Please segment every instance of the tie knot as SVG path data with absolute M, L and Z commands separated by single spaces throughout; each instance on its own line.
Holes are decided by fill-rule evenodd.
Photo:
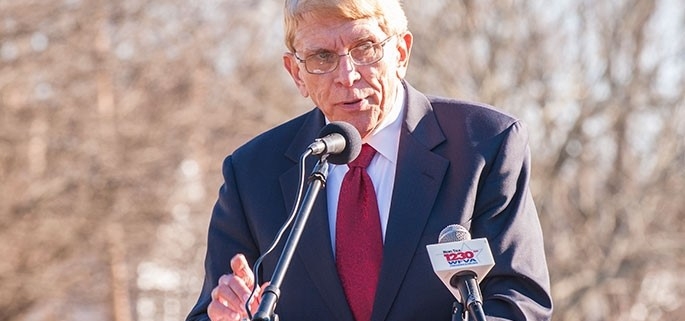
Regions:
M 348 164 L 349 167 L 360 167 L 364 168 L 368 167 L 376 152 L 376 150 L 368 144 L 363 144 L 361 151 L 357 158 Z

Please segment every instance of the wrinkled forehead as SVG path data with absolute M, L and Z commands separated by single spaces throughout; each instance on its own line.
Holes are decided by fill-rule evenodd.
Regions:
M 386 35 L 375 18 L 370 18 L 353 20 L 337 18 L 313 17 L 304 20 L 295 31 L 293 42 L 293 47 L 298 51 L 306 51 L 322 49 L 331 49 L 335 50 L 349 47 L 349 45 L 353 45 L 362 41 L 369 41 L 376 42 L 384 39 Z

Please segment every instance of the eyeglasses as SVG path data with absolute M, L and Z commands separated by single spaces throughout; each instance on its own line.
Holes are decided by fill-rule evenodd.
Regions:
M 294 54 L 295 58 L 301 63 L 303 63 L 306 71 L 312 74 L 324 74 L 336 70 L 339 65 L 341 57 L 349 56 L 354 64 L 360 66 L 373 64 L 381 60 L 384 56 L 384 45 L 396 35 L 392 35 L 382 41 L 377 43 L 367 42 L 361 44 L 351 49 L 346 54 L 339 54 L 325 50 L 320 51 L 308 56 L 303 59 Z

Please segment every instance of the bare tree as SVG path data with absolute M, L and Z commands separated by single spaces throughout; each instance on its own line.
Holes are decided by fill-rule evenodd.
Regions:
M 265 12 L 280 14 L 280 9 L 267 2 L 259 4 L 250 3 L 158 1 L 145 3 L 137 1 L 61 1 L 4 1 L 0 3 L 0 107 L 0 177 L 2 181 L 0 208 L 0 249 L 3 262 L 0 266 L 0 320 L 32 319 L 51 320 L 109 319 L 118 321 L 139 319 L 136 302 L 141 296 L 138 283 L 156 286 L 160 283 L 140 278 L 141 271 L 149 271 L 150 261 L 168 269 L 193 271 L 196 279 L 202 268 L 199 253 L 211 203 L 220 179 L 220 160 L 245 138 L 285 118 L 284 113 L 296 113 L 298 109 L 266 101 L 287 101 L 295 92 L 284 86 L 274 86 L 272 70 L 280 64 L 278 50 L 266 58 L 264 44 L 273 43 L 270 21 L 250 18 Z M 193 228 L 185 231 L 188 239 L 178 240 L 163 230 L 177 227 L 184 217 Z M 177 247 L 157 245 L 162 240 Z M 185 293 L 187 303 L 196 295 Z
M 671 1 L 626 1 L 604 2 L 577 1 L 563 4 L 503 1 L 440 2 L 433 7 L 416 4 L 410 11 L 421 15 L 412 21 L 427 22 L 436 33 L 419 33 L 415 55 L 422 62 L 442 68 L 414 75 L 422 86 L 441 93 L 483 100 L 520 115 L 531 127 L 534 158 L 534 177 L 535 193 L 545 231 L 556 309 L 555 320 L 678 320 L 683 310 L 682 301 L 685 285 L 676 275 L 682 267 L 684 202 L 682 192 L 685 183 L 684 106 L 685 42 L 682 38 L 684 7 Z
M 6 1 L 0 1 L 0 258 L 0 320 L 178 320 L 189 310 L 199 291 L 207 223 L 221 177 L 220 167 L 223 157 L 258 132 L 313 107 L 299 96 L 280 63 L 284 45 L 279 1 L 77 1 Z M 405 1 L 415 42 L 408 80 L 425 92 L 487 102 L 519 116 L 530 126 L 534 165 L 534 191 L 544 229 L 555 303 L 555 320 L 678 320 L 684 309 L 685 283 L 676 276 L 683 267 L 685 188 L 685 73 L 684 6 L 675 0 L 568 1 L 564 2 L 470 0 L 462 1 Z

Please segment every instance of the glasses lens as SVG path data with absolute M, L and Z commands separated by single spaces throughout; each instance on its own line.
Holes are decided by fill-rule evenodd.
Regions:
M 376 44 L 366 43 L 352 49 L 349 53 L 355 63 L 359 65 L 366 65 L 374 63 L 382 59 L 383 55 L 383 48 L 381 44 Z
M 306 58 L 305 61 L 305 67 L 308 72 L 317 74 L 329 72 L 336 68 L 337 63 L 339 59 L 338 55 L 332 52 L 322 51 Z

